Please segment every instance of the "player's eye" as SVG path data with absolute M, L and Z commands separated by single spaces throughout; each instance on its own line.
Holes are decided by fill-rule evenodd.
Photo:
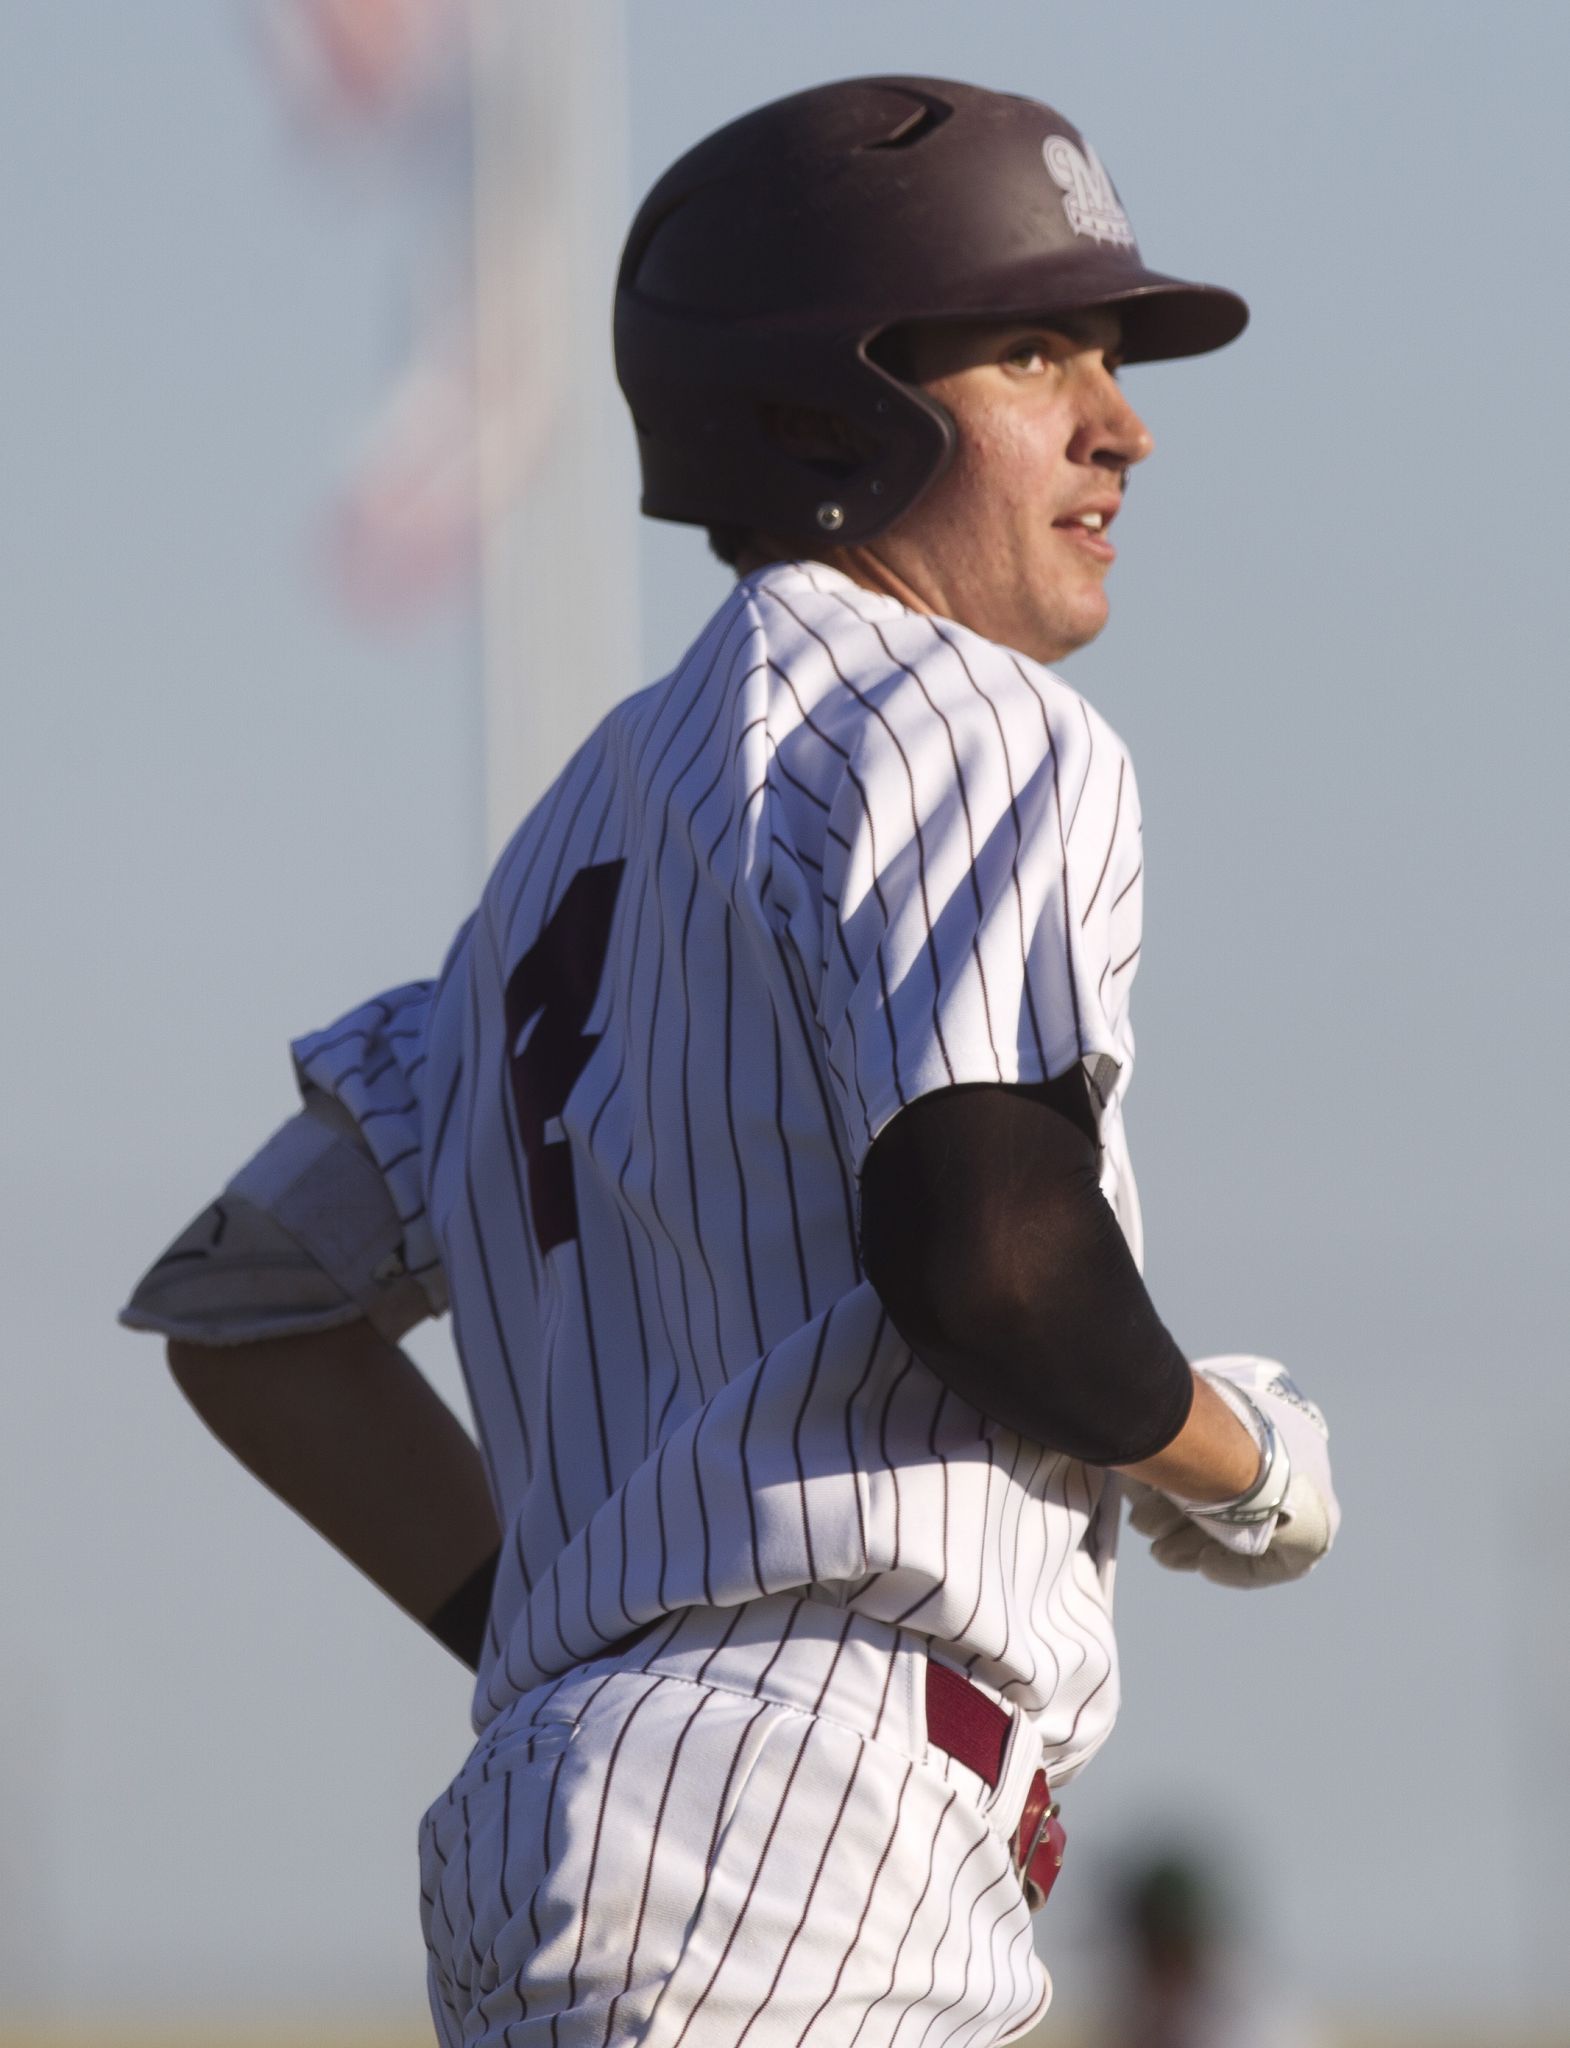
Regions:
M 1052 359 L 1047 343 L 1040 338 L 1031 338 L 1019 342 L 1011 347 L 1003 358 L 1004 365 L 1023 375 L 1040 375 L 1047 369 Z

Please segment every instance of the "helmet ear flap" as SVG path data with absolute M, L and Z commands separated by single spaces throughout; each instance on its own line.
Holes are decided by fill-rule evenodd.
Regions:
M 957 433 L 948 410 L 871 358 L 863 336 L 751 331 L 741 338 L 730 324 L 695 325 L 628 297 L 618 307 L 618 355 L 638 437 L 644 484 L 642 508 L 650 516 L 704 525 L 753 529 L 792 549 L 855 544 L 888 529 L 913 505 L 952 459 Z M 811 421 L 839 422 L 837 430 L 815 444 Z
M 832 494 L 812 511 L 818 540 L 827 531 L 838 544 L 849 545 L 874 538 L 906 515 L 951 463 L 958 441 L 957 427 L 949 409 L 878 361 L 865 339 L 856 346 L 855 361 L 864 376 L 854 378 L 856 403 L 846 403 L 845 413 L 870 450 L 865 460 L 837 480 Z

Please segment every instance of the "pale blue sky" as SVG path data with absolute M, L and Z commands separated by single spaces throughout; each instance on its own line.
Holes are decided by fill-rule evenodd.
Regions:
M 1073 1866 L 1042 1933 L 1067 2008 L 1089 1990 L 1096 1872 L 1149 1822 L 1229 1845 L 1269 1950 L 1332 2007 L 1516 2014 L 1569 2010 L 1564 1537 L 1552 1511 L 1569 1412 L 1560 1311 L 1567 1147 L 1563 656 L 1567 147 L 1570 14 L 1559 5 L 1201 0 L 1190 7 L 800 0 L 785 10 L 642 0 L 629 34 L 634 188 L 704 130 L 756 101 L 827 76 L 876 69 L 945 72 L 1050 98 L 1090 133 L 1154 262 L 1243 290 L 1255 323 L 1234 350 L 1127 377 L 1159 444 L 1120 523 L 1114 624 L 1067 672 L 1129 739 L 1140 775 L 1150 868 L 1132 1121 L 1157 1303 L 1187 1348 L 1281 1354 L 1330 1412 L 1347 1522 L 1337 1557 L 1306 1587 L 1251 1601 L 1128 1563 L 1119 1585 L 1128 1699 L 1119 1735 L 1072 1795 Z M 112 1327 L 126 1283 L 290 1105 L 285 1042 L 374 987 L 431 971 L 480 878 L 473 630 L 457 605 L 400 638 L 367 636 L 334 611 L 312 567 L 311 540 L 339 466 L 399 354 L 417 198 L 314 166 L 287 137 L 235 9 L 206 0 L 16 0 L 0 14 L 0 274 L 6 278 L 0 526 L 8 1100 L 4 1219 L 16 1300 L 0 1498 L 10 1623 L 0 1693 L 0 2007 L 218 2010 L 229 1997 L 419 2018 L 412 1828 L 465 1747 L 463 1676 L 222 1460 L 163 1381 L 155 1346 Z M 648 528 L 642 566 L 648 672 L 672 658 L 725 585 L 692 533 Z M 450 1387 L 443 1337 L 419 1351 Z

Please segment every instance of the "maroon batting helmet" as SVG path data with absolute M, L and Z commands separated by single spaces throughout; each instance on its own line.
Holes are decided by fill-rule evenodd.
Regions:
M 622 256 L 615 303 L 616 370 L 637 426 L 645 513 L 668 520 L 763 531 L 795 546 L 870 539 L 909 509 L 951 460 L 956 432 L 948 412 L 877 359 L 878 339 L 914 322 L 1035 319 L 1111 306 L 1121 314 L 1125 361 L 1178 357 L 1218 348 L 1240 334 L 1249 314 L 1238 295 L 1148 270 L 1109 176 L 1079 130 L 1048 106 L 1022 97 L 935 79 L 885 77 L 831 83 L 775 101 L 727 125 L 686 153 L 659 180 L 638 210 Z M 838 415 L 867 457 L 817 462 L 787 451 L 769 425 L 780 407 Z

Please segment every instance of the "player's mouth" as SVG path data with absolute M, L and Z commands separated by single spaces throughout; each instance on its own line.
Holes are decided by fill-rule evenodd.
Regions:
M 1118 512 L 1120 500 L 1109 499 L 1078 508 L 1055 521 L 1054 528 L 1067 536 L 1071 544 L 1098 563 L 1109 564 L 1116 558 L 1116 550 L 1107 537 L 1107 530 Z

